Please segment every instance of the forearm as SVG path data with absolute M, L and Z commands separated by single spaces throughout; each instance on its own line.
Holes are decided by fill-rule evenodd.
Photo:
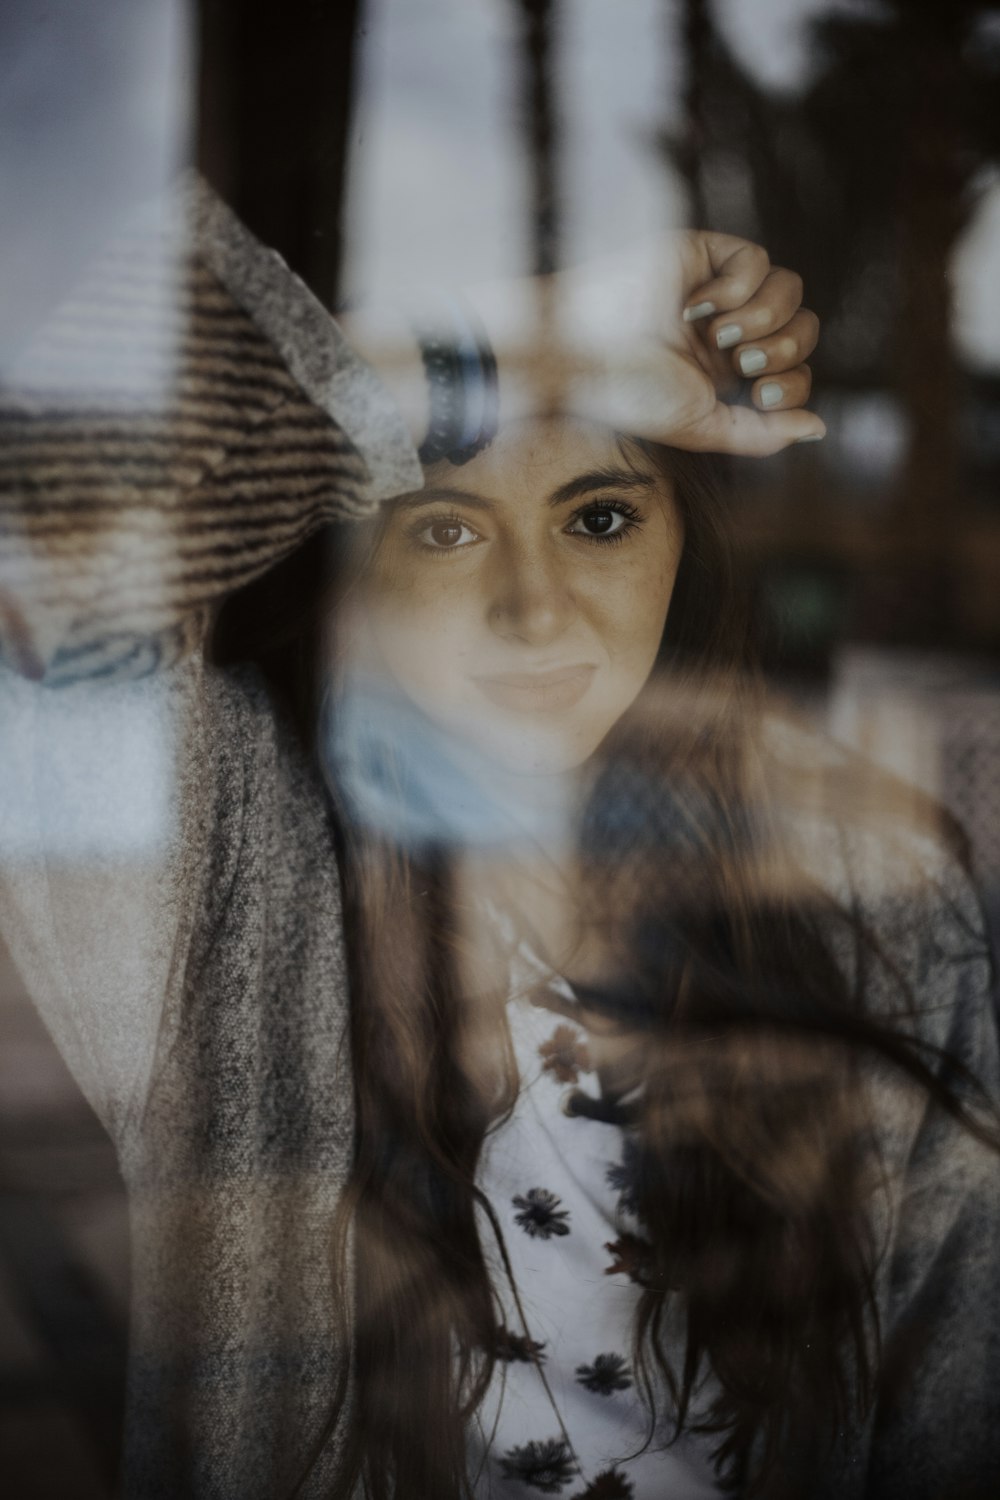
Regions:
M 460 297 L 411 295 L 406 310 L 391 316 L 366 310 L 351 317 L 352 336 L 394 391 L 418 445 L 429 426 L 446 434 L 453 422 L 457 454 L 477 450 L 499 426 L 526 417 L 562 415 L 685 449 L 762 456 L 823 436 L 823 423 L 803 408 L 811 390 L 807 358 L 817 343 L 818 321 L 801 303 L 802 282 L 792 271 L 771 267 L 764 248 L 726 235 L 692 232 L 662 236 L 612 256 L 546 276 L 514 278 L 464 289 Z M 444 361 L 457 372 L 449 387 L 428 403 L 419 354 L 441 344 L 463 357 Z M 497 378 L 490 400 L 490 423 L 478 424 L 482 367 L 475 350 L 480 339 L 489 352 Z M 462 370 L 472 370 L 473 399 L 466 404 Z M 744 392 L 748 403 L 731 399 Z

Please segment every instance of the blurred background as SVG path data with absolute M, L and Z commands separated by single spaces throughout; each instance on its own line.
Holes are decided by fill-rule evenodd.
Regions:
M 940 799 L 965 822 L 989 913 L 1000 909 L 1000 6 L 958 0 L 398 0 L 5 0 L 0 12 L 0 196 L 4 221 L 0 302 L 0 369 L 128 210 L 194 160 L 264 242 L 275 246 L 328 306 L 391 298 L 409 284 L 448 286 L 568 265 L 672 226 L 710 226 L 763 241 L 775 262 L 800 270 L 825 332 L 814 362 L 815 404 L 830 428 L 826 442 L 737 470 L 732 508 L 769 674 L 819 724 Z M 127 1218 L 111 1149 L 0 953 L 0 1468 L 21 1498 L 110 1496 L 117 1460 L 128 1291 Z

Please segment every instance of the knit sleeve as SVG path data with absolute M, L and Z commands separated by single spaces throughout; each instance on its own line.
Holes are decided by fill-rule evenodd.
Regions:
M 0 654 L 18 673 L 56 685 L 93 676 L 137 676 L 181 658 L 198 642 L 218 601 L 268 568 L 326 521 L 369 513 L 381 498 L 421 484 L 419 465 L 399 415 L 372 371 L 349 349 L 331 317 L 275 254 L 262 248 L 203 184 L 194 181 L 116 237 L 7 373 L 0 398 Z
M 795 1434 L 795 1444 L 806 1456 L 793 1484 L 767 1491 L 776 1500 L 806 1494 L 815 1500 L 934 1500 L 945 1495 L 980 1500 L 1000 1494 L 1000 1405 L 1000 1289 L 996 1272 L 1000 1227 L 1000 1154 L 953 1119 L 925 1090 L 888 1065 L 872 1066 L 873 1117 L 880 1149 L 872 1206 L 877 1256 L 873 1279 L 879 1327 L 875 1400 L 860 1420 L 849 1420 L 832 1447 L 817 1448 L 811 1433 Z M 868 1006 L 916 1041 L 929 1068 L 962 1093 L 979 1120 L 994 1128 L 1000 1100 L 1000 1070 L 994 964 L 979 898 L 964 867 L 936 838 L 911 832 L 845 838 L 841 829 L 836 842 L 850 854 L 830 883 L 849 896 L 871 935 L 865 958 L 842 953 L 848 973 L 861 964 Z M 833 839 L 828 846 L 828 877 L 836 859 Z
M 164 1012 L 181 990 L 210 845 L 239 835 L 239 781 L 214 769 L 253 754 L 245 742 L 228 758 L 219 736 L 245 741 L 256 720 L 239 710 L 238 692 L 204 667 L 199 647 L 214 611 L 225 595 L 255 578 L 330 519 L 370 514 L 381 498 L 420 484 L 419 465 L 399 416 L 371 370 L 350 350 L 331 318 L 277 256 L 261 247 L 202 183 L 192 182 L 115 237 L 6 373 L 0 400 L 0 682 L 0 928 L 17 968 L 87 1097 L 119 1140 L 144 1106 Z
M 889 1187 L 895 1207 L 883 1277 L 884 1284 L 882 1369 L 864 1496 L 926 1500 L 945 1494 L 983 1500 L 1000 1492 L 1000 1295 L 996 1260 L 1000 1234 L 1000 1155 L 955 1124 L 941 1109 L 925 1099 L 922 1109 L 902 1110 L 895 1130 L 890 1122 Z M 962 868 L 938 855 L 932 881 L 933 909 L 916 910 L 909 933 L 920 1034 L 936 1051 L 943 1072 L 951 1059 L 971 1071 L 996 1109 L 1000 1106 L 1000 1056 L 993 965 L 979 900 Z
M 996 1271 L 1000 1238 L 1000 1154 L 954 1120 L 923 1086 L 909 1081 L 897 1067 L 869 1059 L 866 1069 L 879 1159 L 872 1183 L 871 1210 L 876 1256 L 872 1282 L 880 1336 L 871 1349 L 878 1373 L 873 1402 L 864 1412 L 852 1409 L 832 1445 L 807 1432 L 790 1433 L 786 1470 L 766 1491 L 769 1500 L 936 1500 L 943 1495 L 981 1500 L 1000 1494 L 1000 1284 Z M 785 800 L 780 824 L 799 889 L 820 900 L 823 930 L 852 991 L 857 986 L 867 1013 L 904 1036 L 930 1070 L 964 1096 L 980 1120 L 994 1127 L 1000 1102 L 1000 1057 L 995 966 L 981 901 L 939 808 L 841 747 L 780 721 L 768 726 L 768 747 Z

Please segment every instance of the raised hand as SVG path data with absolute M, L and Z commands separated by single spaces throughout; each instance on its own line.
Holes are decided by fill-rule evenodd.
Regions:
M 818 340 L 819 324 L 815 314 L 802 307 L 802 280 L 795 272 L 771 266 L 766 250 L 746 240 L 705 230 L 671 234 L 536 283 L 536 299 L 545 316 L 537 320 L 536 363 L 545 373 L 542 403 L 682 448 L 761 456 L 825 435 L 823 421 L 805 409 L 812 381 L 807 361 Z M 519 364 L 510 348 L 507 363 L 515 378 L 532 367 L 522 350 Z
M 670 440 L 685 448 L 764 455 L 794 442 L 820 439 L 826 431 L 818 417 L 803 410 L 811 392 L 811 372 L 806 362 L 818 342 L 819 322 L 815 314 L 802 306 L 802 278 L 794 271 L 772 266 L 764 248 L 736 237 L 708 232 L 692 232 L 679 238 L 684 309 L 681 314 L 683 330 L 673 329 L 672 341 L 677 354 L 695 363 L 706 381 L 690 376 L 693 409 L 685 426 Z M 725 402 L 748 379 L 753 408 Z

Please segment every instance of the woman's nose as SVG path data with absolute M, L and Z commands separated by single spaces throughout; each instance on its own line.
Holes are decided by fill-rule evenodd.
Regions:
M 575 617 L 576 605 L 570 583 L 559 560 L 542 549 L 507 550 L 497 561 L 489 613 L 490 627 L 501 637 L 537 646 L 557 640 Z

